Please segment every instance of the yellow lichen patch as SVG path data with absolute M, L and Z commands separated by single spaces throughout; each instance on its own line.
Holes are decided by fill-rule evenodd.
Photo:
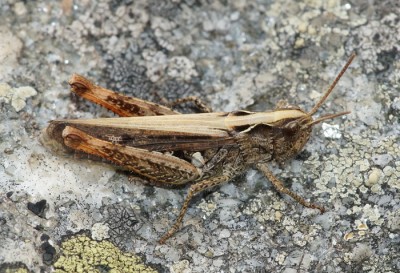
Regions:
M 29 273 L 29 271 L 25 268 L 6 268 L 5 270 L 4 268 L 4 271 L 1 272 L 10 273 Z
M 61 255 L 54 264 L 55 272 L 102 272 L 105 268 L 109 272 L 158 272 L 153 269 L 145 265 L 141 262 L 140 258 L 130 253 L 125 253 L 123 252 L 109 241 L 96 241 L 83 234 L 81 235 L 77 235 L 62 243 L 61 248 Z

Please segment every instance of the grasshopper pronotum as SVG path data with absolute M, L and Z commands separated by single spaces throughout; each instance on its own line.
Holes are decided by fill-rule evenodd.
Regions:
M 309 139 L 313 126 L 322 121 L 350 113 L 348 112 L 325 115 L 313 121 L 312 117 L 325 101 L 355 57 L 354 52 L 323 96 L 308 113 L 295 106 L 282 105 L 271 111 L 261 112 L 238 111 L 232 112 L 212 112 L 196 114 L 181 114 L 167 107 L 135 98 L 125 96 L 98 86 L 81 76 L 73 75 L 69 82 L 73 92 L 116 113 L 120 118 L 61 120 L 51 121 L 45 132 L 45 139 L 57 142 L 66 148 L 98 156 L 123 167 L 159 186 L 191 184 L 175 224 L 170 228 L 160 240 L 162 244 L 179 229 L 190 202 L 194 195 L 204 190 L 224 183 L 253 166 L 259 169 L 272 183 L 279 192 L 287 194 L 305 207 L 314 208 L 324 212 L 324 208 L 309 202 L 287 188 L 269 169 L 267 163 L 271 161 L 283 162 L 300 152 Z M 204 110 L 208 109 L 198 100 L 191 97 L 177 102 L 193 101 Z

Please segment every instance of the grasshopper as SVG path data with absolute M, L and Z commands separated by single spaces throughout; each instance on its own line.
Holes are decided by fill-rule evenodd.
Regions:
M 191 184 L 176 221 L 159 241 L 163 243 L 177 231 L 181 225 L 191 200 L 198 193 L 228 181 L 252 167 L 259 169 L 275 187 L 277 191 L 288 195 L 305 207 L 317 209 L 322 213 L 326 210 L 321 206 L 308 202 L 304 198 L 289 190 L 270 170 L 267 163 L 271 161 L 282 163 L 300 152 L 310 137 L 313 126 L 325 120 L 335 118 L 351 112 L 344 112 L 326 115 L 314 120 L 312 117 L 326 100 L 355 57 L 354 52 L 322 97 L 309 112 L 303 111 L 300 107 L 280 104 L 273 111 L 257 112 L 241 111 L 227 112 L 209 112 L 201 101 L 193 97 L 178 100 L 176 103 L 192 101 L 206 113 L 190 114 L 182 114 L 167 107 L 132 97 L 128 97 L 96 85 L 82 76 L 74 74 L 70 80 L 71 91 L 82 97 L 102 106 L 121 116 L 116 118 L 53 120 L 45 130 L 44 139 L 62 146 L 67 149 L 97 156 L 122 167 L 158 186 L 175 186 Z

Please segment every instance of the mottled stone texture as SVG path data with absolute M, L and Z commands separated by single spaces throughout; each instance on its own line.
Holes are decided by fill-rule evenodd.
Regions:
M 137 1 L 71 1 L 26 1 L 0 0 L 0 272 L 6 269 L 32 272 L 87 268 L 102 271 L 126 265 L 164 272 L 400 272 L 400 147 L 400 89 L 399 85 L 400 65 L 400 7 L 397 1 L 262 1 L 147 0 Z M 272 108 L 283 99 L 309 110 L 327 87 L 352 51 L 357 52 L 357 57 L 319 114 L 350 110 L 351 114 L 316 127 L 310 141 L 303 152 L 284 166 L 273 166 L 274 172 L 291 189 L 312 201 L 325 206 L 328 211 L 322 215 L 312 209 L 305 209 L 286 196 L 280 196 L 260 173 L 250 170 L 246 175 L 194 200 L 184 221 L 185 225 L 166 245 L 158 245 L 157 240 L 173 222 L 182 203 L 185 190 L 153 188 L 136 177 L 131 179 L 111 166 L 74 155 L 63 155 L 49 150 L 39 142 L 40 132 L 50 119 L 103 117 L 112 115 L 106 111 L 70 95 L 67 81 L 72 73 L 83 74 L 99 84 L 124 93 L 160 103 L 192 95 L 199 96 L 217 111 L 247 110 L 260 111 Z M 107 246 L 115 259 L 100 259 L 94 264 L 73 257 L 99 257 L 96 246 Z M 72 242 L 83 250 L 76 256 L 68 249 Z M 189 103 L 178 110 L 191 112 Z

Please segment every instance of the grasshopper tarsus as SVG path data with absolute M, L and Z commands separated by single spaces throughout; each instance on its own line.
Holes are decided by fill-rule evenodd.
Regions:
M 319 210 L 322 215 L 325 211 L 325 208 L 321 206 L 307 201 L 302 197 L 286 188 L 282 182 L 276 177 L 265 163 L 259 163 L 261 164 L 257 164 L 257 167 L 260 171 L 264 172 L 263 173 L 273 185 L 278 192 L 283 193 L 289 196 L 300 204 L 306 207 Z

